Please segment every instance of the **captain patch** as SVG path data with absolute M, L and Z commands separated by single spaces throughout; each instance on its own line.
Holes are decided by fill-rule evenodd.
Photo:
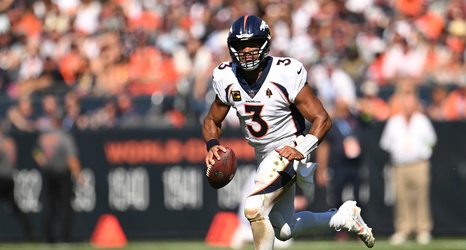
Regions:
M 241 101 L 241 96 L 240 91 L 231 91 L 231 95 L 232 95 L 234 101 Z

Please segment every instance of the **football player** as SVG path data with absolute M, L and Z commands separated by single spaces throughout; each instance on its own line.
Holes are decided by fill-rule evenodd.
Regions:
M 368 247 L 372 247 L 375 240 L 369 227 L 364 222 L 360 215 L 360 209 L 354 201 L 347 201 L 339 209 L 321 213 L 303 211 L 296 213 L 294 208 L 295 182 L 305 189 L 312 185 L 314 169 L 318 165 L 309 161 L 310 153 L 316 148 L 331 126 L 331 121 L 326 111 L 307 83 L 307 71 L 301 62 L 292 58 L 269 56 L 271 37 L 269 27 L 265 21 L 255 15 L 247 15 L 239 18 L 231 26 L 227 42 L 232 61 L 219 64 L 213 71 L 213 86 L 216 96 L 204 121 L 202 134 L 207 146 L 206 166 L 213 165 L 216 159 L 220 159 L 218 152 L 227 150 L 219 142 L 221 131 L 221 125 L 230 108 L 234 108 L 239 119 L 242 131 L 250 145 L 254 147 L 258 166 L 256 171 L 255 182 L 245 202 L 244 214 L 251 224 L 255 249 L 266 250 L 273 249 L 274 237 L 284 241 L 296 236 L 307 234 L 330 227 L 337 230 L 344 229 L 357 233 Z M 304 135 L 305 119 L 313 124 L 308 133 Z

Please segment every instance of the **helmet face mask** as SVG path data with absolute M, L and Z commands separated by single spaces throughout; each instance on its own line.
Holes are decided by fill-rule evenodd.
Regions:
M 227 41 L 230 55 L 234 63 L 244 70 L 249 71 L 255 70 L 267 57 L 270 49 L 270 31 L 266 22 L 256 16 L 242 16 L 232 24 Z

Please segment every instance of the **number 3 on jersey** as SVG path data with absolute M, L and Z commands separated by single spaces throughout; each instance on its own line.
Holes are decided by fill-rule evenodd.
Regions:
M 248 124 L 246 127 L 250 134 L 255 137 L 258 138 L 262 137 L 267 133 L 268 129 L 268 125 L 266 121 L 262 119 L 260 115 L 262 111 L 263 107 L 263 105 L 245 105 L 245 112 L 248 113 L 252 113 L 252 121 L 260 125 L 260 127 L 257 131 L 253 126 Z

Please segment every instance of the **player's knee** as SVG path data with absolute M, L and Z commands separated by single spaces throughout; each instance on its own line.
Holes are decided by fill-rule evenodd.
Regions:
M 259 200 L 261 200 L 259 196 L 251 196 L 246 199 L 244 210 L 245 217 L 250 221 L 254 221 L 262 219 L 265 217 L 261 203 L 263 203 Z

